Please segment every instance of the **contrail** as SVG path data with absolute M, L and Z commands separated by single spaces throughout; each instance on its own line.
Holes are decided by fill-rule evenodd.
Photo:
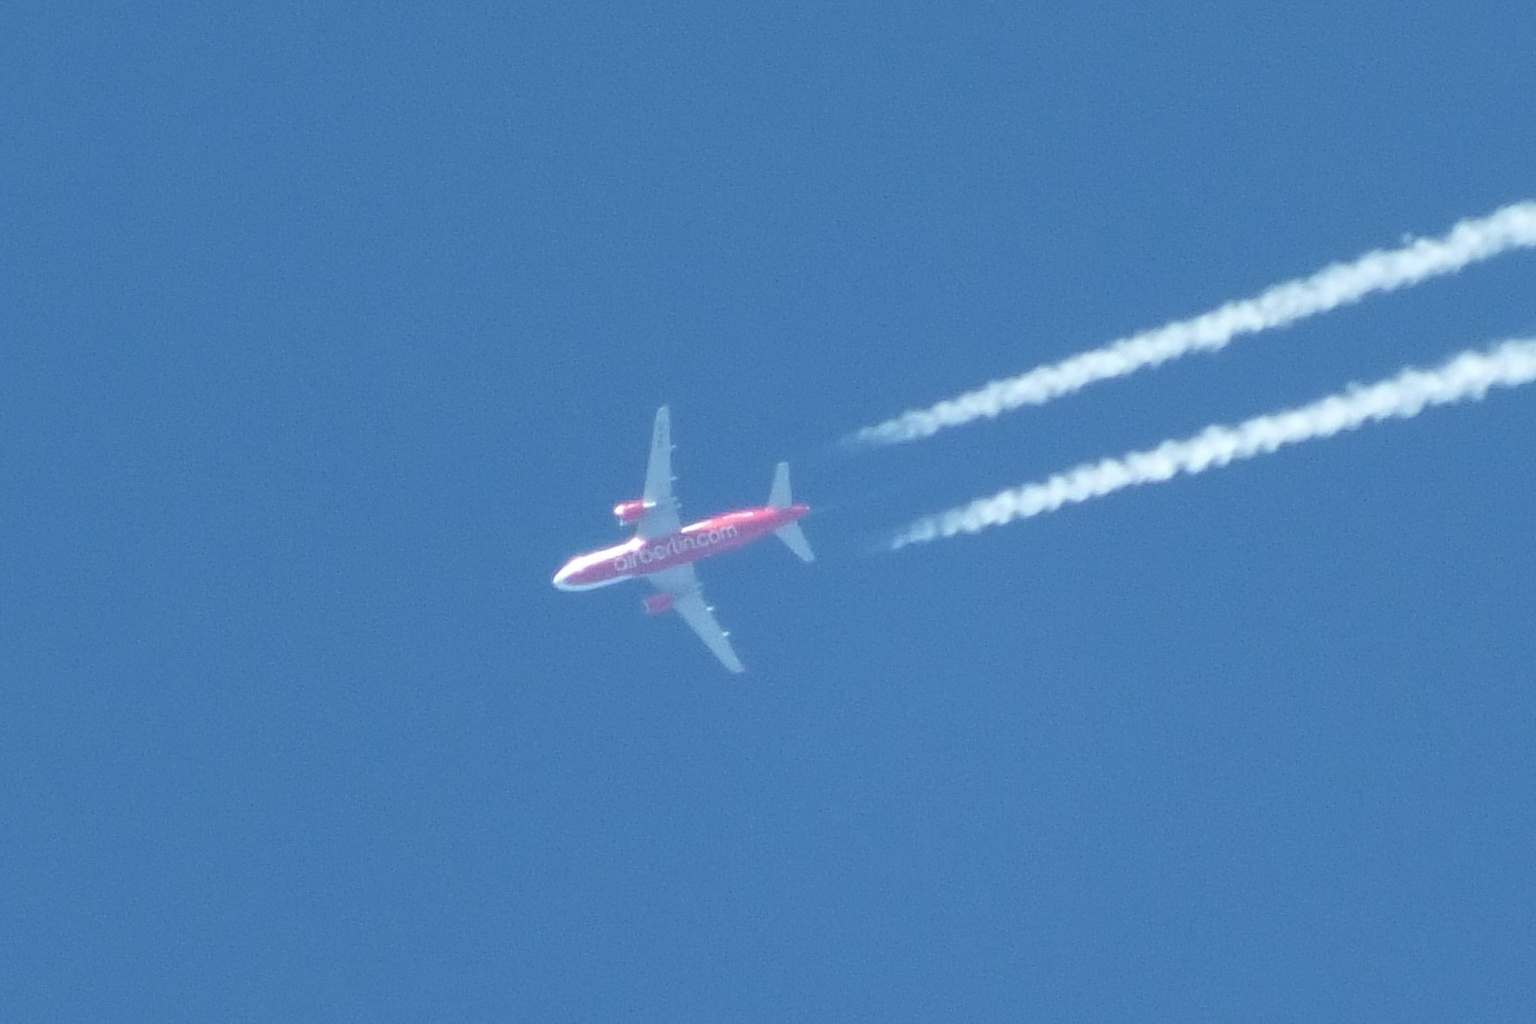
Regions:
M 1043 404 L 1101 380 L 1118 377 L 1195 352 L 1220 350 L 1237 336 L 1280 327 L 1358 301 L 1371 294 L 1408 287 L 1429 278 L 1447 274 L 1515 248 L 1536 246 L 1536 201 L 1523 201 L 1503 208 L 1484 218 L 1463 220 L 1442 238 L 1414 240 L 1399 248 L 1371 251 L 1352 262 L 1331 264 L 1309 277 L 1283 282 L 1254 297 L 1230 303 L 1191 319 L 1176 321 L 986 386 L 921 410 L 912 410 L 877 425 L 863 428 L 843 440 L 849 448 L 888 445 L 919 439 L 982 418 L 991 418 L 1021 406 Z
M 1407 368 L 1392 378 L 1367 386 L 1352 385 L 1348 390 L 1301 407 L 1251 419 L 1236 425 L 1212 425 L 1191 438 L 1167 441 L 1155 448 L 1091 463 L 912 522 L 893 537 L 889 545 L 892 550 L 962 533 L 971 533 L 1053 511 L 1137 485 L 1166 481 L 1181 473 L 1193 475 L 1307 440 L 1328 437 L 1379 420 L 1412 418 L 1428 407 L 1482 399 L 1491 387 L 1513 387 L 1536 381 L 1536 340 L 1511 339 L 1485 351 L 1466 351 L 1433 370 Z

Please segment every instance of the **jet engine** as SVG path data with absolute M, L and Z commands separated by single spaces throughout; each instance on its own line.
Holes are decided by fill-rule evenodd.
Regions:
M 643 602 L 646 614 L 651 615 L 663 613 L 671 609 L 673 604 L 673 597 L 670 592 L 660 591 L 643 597 Z
M 616 504 L 612 511 L 621 526 L 628 526 L 637 523 L 651 505 L 639 498 L 623 500 Z

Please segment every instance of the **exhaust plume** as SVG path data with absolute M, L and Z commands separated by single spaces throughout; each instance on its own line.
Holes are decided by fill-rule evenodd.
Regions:
M 1328 437 L 1375 421 L 1412 418 L 1428 407 L 1483 399 L 1492 387 L 1512 387 L 1536 381 L 1536 339 L 1510 339 L 1486 351 L 1465 351 L 1435 369 L 1407 368 L 1389 379 L 1367 386 L 1358 385 L 1305 406 L 1257 417 L 1235 425 L 1212 425 L 1191 438 L 1166 441 L 1155 448 L 1081 465 L 1057 475 L 913 521 L 890 540 L 891 549 L 981 530 L 1049 512 L 1138 485 L 1166 481 L 1180 474 L 1194 475 L 1308 440 Z
M 1333 264 L 1308 277 L 1284 282 L 1256 296 L 1232 302 L 1207 313 L 1136 334 L 961 395 L 860 430 L 843 440 L 850 447 L 882 446 L 915 440 L 982 418 L 991 418 L 1024 405 L 1039 405 L 1077 391 L 1094 382 L 1122 376 L 1196 352 L 1214 352 L 1226 346 L 1235 337 L 1280 327 L 1358 301 L 1371 294 L 1405 288 L 1516 248 L 1536 246 L 1536 200 L 1508 205 L 1485 218 L 1462 220 L 1441 238 L 1414 240 L 1399 248 L 1372 251 L 1351 262 Z

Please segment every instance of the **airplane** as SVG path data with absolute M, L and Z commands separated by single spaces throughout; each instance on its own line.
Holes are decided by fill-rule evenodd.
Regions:
M 743 666 L 705 599 L 692 563 L 740 547 L 773 532 L 802 562 L 814 562 L 814 555 L 797 521 L 810 507 L 791 498 L 788 463 L 778 462 L 767 505 L 723 512 L 684 526 L 680 523 L 679 504 L 672 491 L 670 424 L 669 406 L 663 405 L 656 414 L 642 498 L 619 501 L 612 510 L 621 527 L 635 526 L 635 534 L 622 543 L 580 554 L 569 560 L 553 577 L 553 586 L 564 591 L 586 591 L 641 577 L 648 579 L 657 591 L 642 598 L 645 613 L 655 615 L 674 609 L 730 672 L 744 672 Z

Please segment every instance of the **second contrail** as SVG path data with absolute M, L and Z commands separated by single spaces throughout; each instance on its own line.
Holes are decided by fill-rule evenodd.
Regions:
M 1053 511 L 1137 485 L 1166 481 L 1180 474 L 1192 475 L 1308 440 L 1332 436 L 1370 422 L 1414 417 L 1428 407 L 1482 399 L 1491 388 L 1518 386 L 1536 381 L 1536 339 L 1513 339 L 1485 351 L 1466 351 L 1434 369 L 1407 368 L 1392 378 L 1367 386 L 1357 386 L 1302 407 L 1250 419 L 1235 425 L 1213 425 L 1191 438 L 1166 441 L 1158 447 L 1088 464 L 912 522 L 890 540 L 891 549 L 982 530 Z
M 991 418 L 1021 406 L 1042 404 L 1077 391 L 1096 381 L 1123 376 L 1194 352 L 1219 350 L 1238 336 L 1280 327 L 1360 300 L 1373 293 L 1405 288 L 1432 277 L 1451 273 L 1514 248 L 1536 246 L 1536 200 L 1509 205 L 1484 218 L 1460 221 L 1443 237 L 1413 241 L 1399 248 L 1372 251 L 1351 262 L 1333 264 L 1310 276 L 1281 283 L 1256 296 L 1227 304 L 1194 318 L 1173 322 L 1033 370 L 860 430 L 844 440 L 851 447 L 889 445 L 918 439 L 983 418 Z

